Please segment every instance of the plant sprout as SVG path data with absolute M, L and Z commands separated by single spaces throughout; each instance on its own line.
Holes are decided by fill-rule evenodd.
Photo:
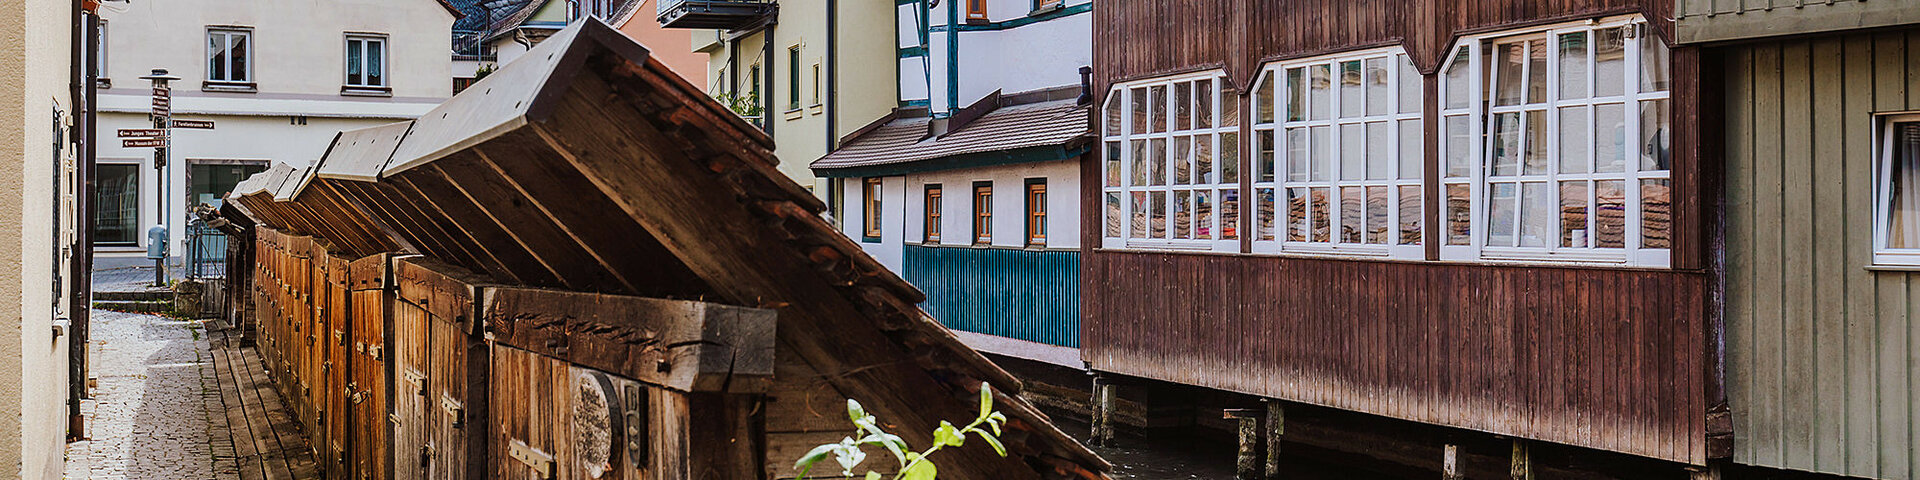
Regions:
M 936 480 L 937 468 L 930 455 L 948 446 L 962 447 L 969 435 L 977 436 L 1003 458 L 1007 455 L 1004 446 L 997 437 L 1001 434 L 1001 425 L 1007 420 L 1004 414 L 994 410 L 990 386 L 983 382 L 980 389 L 980 404 L 977 418 L 962 428 L 943 420 L 933 434 L 934 445 L 922 451 L 912 451 L 906 442 L 899 437 L 881 430 L 878 418 L 869 413 L 855 400 L 848 399 L 848 415 L 855 428 L 854 436 L 849 436 L 836 443 L 823 444 L 812 449 L 796 462 L 795 468 L 800 471 L 799 478 L 805 479 L 816 463 L 831 456 L 842 469 L 842 475 L 855 478 L 854 470 L 862 464 L 867 456 L 862 447 L 872 445 L 884 447 L 896 460 L 900 468 L 892 480 Z M 884 480 L 883 475 L 870 469 L 864 475 L 865 480 Z

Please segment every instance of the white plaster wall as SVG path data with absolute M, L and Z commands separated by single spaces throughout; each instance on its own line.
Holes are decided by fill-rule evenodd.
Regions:
M 66 337 L 54 337 L 55 299 L 50 284 L 66 275 L 55 272 L 52 217 L 55 168 L 70 168 L 70 161 L 57 166 L 52 149 L 55 132 L 53 110 L 71 111 L 69 45 L 72 25 L 70 3 L 54 0 L 23 0 L 0 3 L 0 77 L 8 80 L 0 83 L 0 157 L 10 160 L 0 164 L 0 211 L 0 478 L 54 479 L 62 476 L 67 372 Z M 70 156 L 74 150 L 70 140 L 63 150 Z
M 839 178 L 845 193 L 841 200 L 843 233 L 856 240 L 871 255 L 893 270 L 900 271 L 904 246 L 923 244 L 925 216 L 925 185 L 941 184 L 943 205 L 941 246 L 968 246 L 973 244 L 973 184 L 977 181 L 991 181 L 994 189 L 993 247 L 1025 248 L 1025 188 L 1027 178 L 1045 178 L 1048 186 L 1048 250 L 1077 250 L 1079 246 L 1079 195 L 1077 159 L 1058 161 L 917 173 L 882 178 L 883 200 L 882 236 L 879 242 L 863 241 L 862 222 L 865 206 L 862 195 L 863 178 Z
M 445 98 L 451 95 L 451 30 L 454 16 L 434 0 L 152 0 L 104 3 L 101 16 L 108 21 L 106 74 L 116 87 L 145 89 L 147 82 L 137 79 L 154 68 L 165 68 L 182 79 L 175 90 L 198 90 L 207 73 L 207 30 L 208 26 L 237 26 L 253 28 L 253 71 L 260 93 L 326 94 L 352 102 L 364 97 L 340 97 L 340 88 L 345 80 L 345 37 L 348 32 L 387 35 L 390 79 L 394 98 Z M 247 94 L 223 94 L 242 98 Z
M 947 95 L 949 82 L 948 71 L 958 65 L 957 108 L 964 107 L 996 90 L 1010 93 L 1079 84 L 1078 68 L 1091 63 L 1091 43 L 1092 13 L 1082 13 L 1001 30 L 962 31 L 957 34 L 958 60 L 950 60 L 949 43 L 951 38 L 947 32 L 936 31 L 929 34 L 926 62 L 919 58 L 903 58 L 899 63 L 901 100 L 928 100 L 934 112 L 946 112 L 950 107 Z M 1024 18 L 1031 12 L 1032 2 L 1025 0 L 1003 0 L 988 2 L 989 21 L 1002 22 Z M 913 16 L 915 5 L 899 6 L 896 37 L 900 47 L 918 46 L 918 25 Z M 932 25 L 947 25 L 947 7 L 944 3 L 930 11 Z M 1079 0 L 1066 2 L 1067 7 L 1086 4 L 1091 0 Z
M 305 125 L 296 125 L 286 116 L 188 115 L 175 118 L 215 121 L 216 130 L 176 129 L 165 176 L 168 219 L 172 241 L 168 253 L 177 257 L 184 253 L 187 198 L 186 174 L 192 159 L 249 160 L 283 163 L 296 168 L 310 165 L 322 156 L 338 132 L 390 123 L 396 119 L 308 117 Z M 141 164 L 140 193 L 141 230 L 158 222 L 160 174 L 153 169 L 154 148 L 122 148 L 118 140 L 110 138 L 100 144 L 97 156 L 102 163 L 137 163 Z M 105 138 L 124 128 L 151 128 L 151 122 L 145 114 L 103 113 L 98 116 L 99 130 Z M 138 247 L 99 247 L 96 256 L 106 258 L 135 257 L 144 258 L 146 242 L 142 235 Z
M 394 122 L 423 114 L 452 95 L 451 27 L 455 17 L 435 0 L 171 0 L 106 3 L 101 15 L 107 22 L 106 73 L 114 88 L 99 91 L 99 157 L 103 162 L 137 160 L 141 163 L 141 228 L 161 222 L 158 194 L 164 185 L 167 202 L 165 220 L 172 234 L 171 255 L 184 253 L 187 160 L 192 159 L 256 160 L 306 166 L 319 158 L 339 131 Z M 126 128 L 152 129 L 150 81 L 138 79 L 154 68 L 165 68 L 182 79 L 172 83 L 172 110 L 176 119 L 213 120 L 215 130 L 175 129 L 169 164 L 164 175 L 152 169 L 154 148 L 122 148 L 115 130 Z M 257 93 L 212 92 L 201 89 L 207 73 L 206 29 L 210 26 L 238 26 L 252 29 L 252 71 Z M 342 95 L 345 78 L 345 40 L 349 33 L 386 35 L 389 96 L 378 97 Z M 138 248 L 101 248 L 99 258 L 144 257 L 144 235 Z

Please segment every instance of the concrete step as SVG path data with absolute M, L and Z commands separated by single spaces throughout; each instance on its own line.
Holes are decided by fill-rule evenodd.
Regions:
M 155 290 L 151 291 L 109 291 L 93 292 L 94 301 L 109 302 L 150 301 L 171 301 L 173 297 L 172 292 L 164 290 Z
M 134 301 L 95 301 L 92 307 L 100 309 L 123 312 L 144 313 L 161 313 L 173 310 L 174 306 L 171 301 L 159 301 L 138 300 Z

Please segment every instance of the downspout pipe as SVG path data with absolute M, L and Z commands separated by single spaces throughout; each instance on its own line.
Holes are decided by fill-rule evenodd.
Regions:
M 838 0 L 826 0 L 827 16 L 826 22 L 827 34 L 826 40 L 827 44 L 826 89 L 826 151 L 831 152 L 838 148 L 839 137 L 837 133 L 837 38 L 838 34 L 837 23 L 838 10 L 837 6 Z
M 86 0 L 74 0 L 70 44 L 70 101 L 77 118 L 72 135 L 79 147 L 74 178 L 76 184 L 74 222 L 75 228 L 68 273 L 68 374 L 69 378 L 67 438 L 71 441 L 80 439 L 84 431 L 84 417 L 81 410 L 81 400 L 90 396 L 87 390 L 91 284 L 91 267 L 93 259 L 93 198 L 95 189 L 94 166 L 97 151 L 94 133 L 97 67 L 95 59 L 101 47 L 93 43 L 99 38 L 97 17 L 86 9 Z
M 775 31 L 777 24 L 769 23 L 765 28 L 762 45 L 762 56 L 765 68 L 762 69 L 763 83 L 761 103 L 762 107 L 763 130 L 770 137 L 774 136 L 775 124 L 774 120 L 775 105 L 774 100 L 777 96 L 777 87 L 775 83 L 778 59 L 774 55 Z

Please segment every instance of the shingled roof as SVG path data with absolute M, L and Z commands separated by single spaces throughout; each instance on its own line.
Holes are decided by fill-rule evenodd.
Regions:
M 972 445 L 943 454 L 942 477 L 959 479 L 1103 478 L 1110 465 L 1052 426 L 1046 416 L 1018 397 L 1022 383 L 961 342 L 917 305 L 925 295 L 871 258 L 822 217 L 825 205 L 778 171 L 771 139 L 651 58 L 646 49 L 597 20 L 569 26 L 515 61 L 415 121 L 342 133 L 319 165 L 307 191 L 336 192 L 347 199 L 337 207 L 363 211 L 366 231 L 386 232 L 397 246 L 512 284 L 647 297 L 694 299 L 777 310 L 779 349 L 819 374 L 811 378 L 863 403 L 916 445 L 930 445 L 930 429 L 942 420 L 971 418 L 981 382 L 992 385 L 998 407 L 1011 418 L 1005 437 L 1009 459 Z M 357 222 L 348 215 L 314 215 L 316 223 Z M 281 229 L 295 225 L 266 218 L 264 223 Z M 399 142 L 383 143 L 403 126 Z M 347 233 L 348 225 L 317 228 Z
M 1089 133 L 1087 108 L 1071 98 L 998 107 L 950 131 L 937 135 L 930 134 L 930 125 L 934 120 L 925 116 L 891 119 L 849 139 L 845 145 L 813 162 L 810 167 L 823 176 L 864 176 L 897 174 L 901 172 L 1066 159 L 1084 152 L 1084 137 Z M 997 99 L 997 93 L 986 101 Z

